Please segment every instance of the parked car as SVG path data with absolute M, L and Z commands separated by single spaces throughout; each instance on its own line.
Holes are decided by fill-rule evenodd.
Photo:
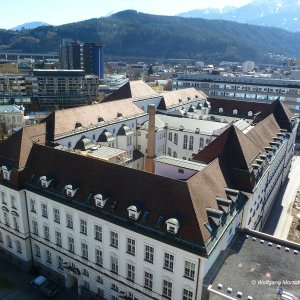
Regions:
M 30 282 L 33 287 L 38 290 L 49 298 L 54 296 L 59 290 L 60 289 L 59 285 L 55 282 L 49 279 L 44 276 L 41 275 L 35 278 Z

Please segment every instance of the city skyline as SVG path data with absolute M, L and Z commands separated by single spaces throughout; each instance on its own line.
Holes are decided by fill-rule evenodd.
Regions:
M 53 0 L 50 6 L 43 2 L 35 0 L 29 0 L 25 2 L 20 0 L 5 3 L 4 7 L 6 11 L 14 11 L 14 17 L 12 18 L 11 14 L 4 14 L 1 19 L 0 24 L 0 29 L 9 29 L 22 24 L 30 22 L 39 21 L 54 25 L 58 25 L 80 21 L 93 18 L 97 18 L 115 13 L 122 10 L 131 9 L 146 13 L 162 15 L 174 15 L 196 9 L 209 8 L 222 8 L 228 6 L 234 6 L 239 7 L 252 1 L 250 0 L 213 0 L 209 2 L 204 1 L 190 0 L 183 2 L 178 0 L 174 1 L 169 0 L 161 1 L 155 0 L 151 2 L 146 2 L 134 0 L 126 1 L 116 0 L 104 3 L 98 0 L 90 0 L 88 3 L 77 0 L 72 1 L 68 0 L 63 1 Z

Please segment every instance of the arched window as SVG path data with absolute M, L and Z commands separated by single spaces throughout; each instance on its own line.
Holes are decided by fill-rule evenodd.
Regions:
M 72 144 L 70 140 L 68 143 L 68 148 L 71 148 Z
M 168 138 L 171 142 L 172 140 L 172 132 L 169 132 L 169 138 Z
M 219 113 L 223 113 L 223 108 L 219 108 Z
M 176 144 L 177 146 L 178 142 L 178 135 L 176 132 L 174 135 L 174 144 Z
M 177 158 L 177 154 L 174 150 L 173 155 L 174 156 L 172 157 Z
M 184 135 L 183 144 L 183 149 L 187 149 L 188 137 L 187 135 Z
M 210 142 L 210 139 L 206 139 L 206 144 L 207 146 Z
M 203 149 L 204 145 L 204 139 L 202 138 L 200 138 L 200 146 L 199 144 L 200 147 L 198 148 Z
M 169 156 L 173 155 L 171 153 L 171 148 L 168 148 L 168 152 L 167 152 Z
M 190 136 L 189 145 L 189 150 L 193 150 L 194 137 L 192 136 Z

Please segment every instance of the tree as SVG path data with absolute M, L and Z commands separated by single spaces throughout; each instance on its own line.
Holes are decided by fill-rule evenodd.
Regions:
M 150 65 L 150 66 L 147 73 L 148 76 L 152 75 L 154 73 L 153 70 L 152 65 Z

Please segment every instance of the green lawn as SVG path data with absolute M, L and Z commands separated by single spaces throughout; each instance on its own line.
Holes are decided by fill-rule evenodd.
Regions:
M 4 278 L 0 277 L 0 288 L 11 289 L 15 286 L 8 280 Z

